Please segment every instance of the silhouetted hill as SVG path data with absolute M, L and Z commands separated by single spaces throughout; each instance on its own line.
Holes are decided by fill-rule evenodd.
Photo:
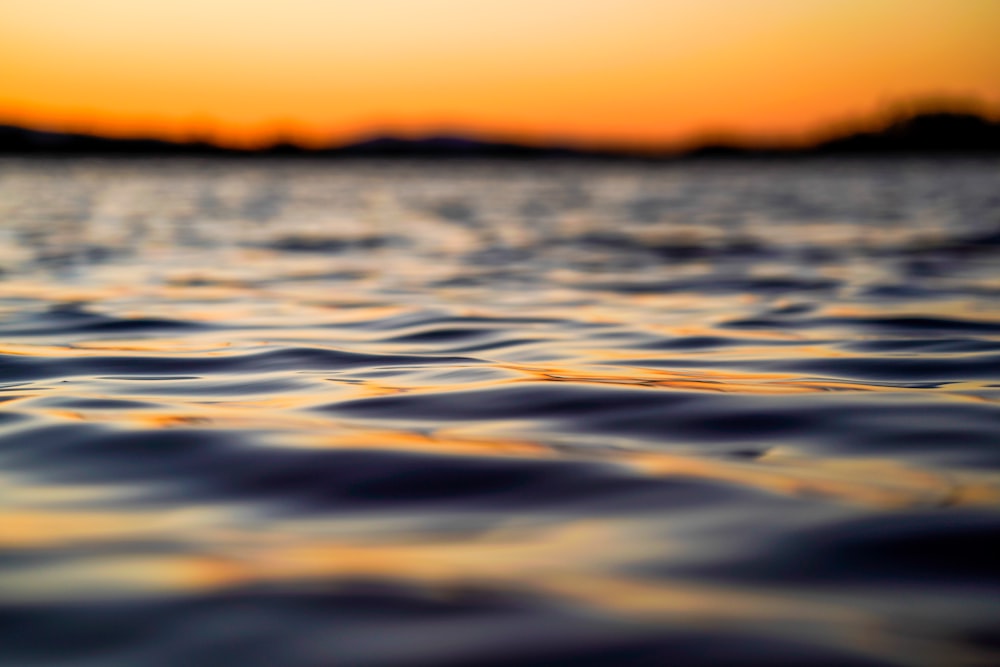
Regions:
M 225 154 L 233 151 L 206 143 L 198 142 L 183 143 L 147 138 L 116 138 L 76 133 L 64 133 L 36 130 L 0 124 L 0 154 L 17 155 L 162 155 Z
M 0 125 L 0 155 L 38 155 L 165 156 L 174 155 L 207 156 L 218 155 L 256 157 L 281 156 L 336 158 L 499 158 L 523 159 L 603 157 L 612 158 L 621 155 L 612 151 L 584 151 L 558 146 L 536 146 L 505 142 L 493 142 L 464 137 L 437 136 L 414 139 L 407 139 L 389 136 L 373 138 L 350 144 L 308 149 L 289 143 L 281 143 L 255 150 L 228 148 L 201 142 L 175 142 L 153 139 L 122 139 L 75 133 L 61 133 Z
M 396 137 L 378 137 L 344 146 L 323 149 L 318 153 L 333 157 L 368 157 L 389 158 L 402 157 L 425 158 L 495 158 L 528 159 L 566 158 L 594 156 L 613 157 L 618 154 L 610 152 L 584 151 L 558 146 L 535 146 L 505 142 L 493 142 L 454 136 L 433 136 L 419 139 L 404 139 Z
M 907 153 L 1000 153 L 1000 122 L 991 121 L 979 115 L 969 113 L 937 112 L 914 115 L 898 118 L 877 131 L 858 133 L 836 138 L 823 142 L 815 148 L 816 152 L 830 154 L 882 154 Z
M 414 139 L 384 136 L 349 144 L 310 149 L 284 142 L 259 150 L 232 149 L 203 142 L 178 142 L 141 138 L 112 138 L 79 133 L 61 133 L 0 125 L 0 155 L 70 156 L 75 155 L 126 156 L 183 156 L 310 157 L 330 159 L 383 158 L 463 159 L 468 158 L 533 159 L 569 158 L 580 159 L 633 159 L 656 160 L 682 158 L 769 157 L 846 155 L 944 154 L 1000 154 L 1000 123 L 972 113 L 942 112 L 924 112 L 897 117 L 876 130 L 848 132 L 819 142 L 809 148 L 751 148 L 722 144 L 713 144 L 685 151 L 666 149 L 640 152 L 578 149 L 564 146 L 537 146 L 507 142 L 484 141 L 461 136 L 436 136 Z

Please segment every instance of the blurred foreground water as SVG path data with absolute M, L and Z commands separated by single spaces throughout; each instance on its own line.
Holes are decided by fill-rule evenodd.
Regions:
M 84 666 L 849 665 L 1000 665 L 1000 161 L 725 162 L 664 166 L 470 163 L 120 162 L 7 160 L 0 170 L 0 665 Z

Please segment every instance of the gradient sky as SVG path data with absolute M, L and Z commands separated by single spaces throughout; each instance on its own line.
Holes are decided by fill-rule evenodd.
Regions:
M 707 133 L 735 133 L 759 137 L 790 136 L 903 99 L 938 94 L 976 97 L 1000 108 L 1000 0 L 0 0 L 0 120 L 66 129 L 87 129 L 120 134 L 149 133 L 178 137 L 204 132 L 231 143 L 261 142 L 281 132 L 312 141 L 337 140 L 373 132 L 471 131 L 514 138 L 628 143 L 671 142 Z

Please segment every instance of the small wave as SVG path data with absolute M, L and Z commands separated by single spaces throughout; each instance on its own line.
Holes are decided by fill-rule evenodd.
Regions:
M 913 161 L 895 166 L 857 161 L 710 163 L 663 167 L 623 164 L 186 162 L 0 161 L 0 338 L 0 663 L 14 665 L 462 665 L 984 665 L 997 663 L 997 542 L 1000 496 L 1000 327 L 995 206 L 998 165 L 989 160 Z

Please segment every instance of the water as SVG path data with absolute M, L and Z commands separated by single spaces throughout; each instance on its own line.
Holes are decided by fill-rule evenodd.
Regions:
M 0 162 L 0 664 L 35 666 L 176 665 L 984 665 L 1000 663 L 1000 165 L 995 161 L 716 163 L 640 167 L 624 165 L 13 161 Z

